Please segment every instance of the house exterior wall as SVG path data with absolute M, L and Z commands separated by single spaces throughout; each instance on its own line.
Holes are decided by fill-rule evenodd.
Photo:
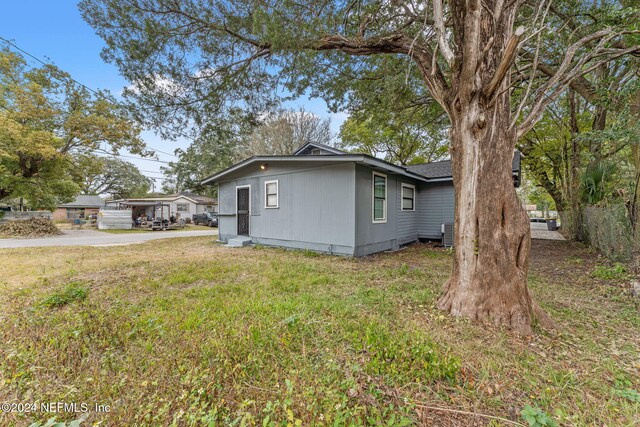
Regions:
M 219 183 L 219 239 L 225 242 L 237 236 L 236 197 L 236 187 L 241 186 L 250 186 L 250 202 L 249 235 L 255 243 L 321 251 L 353 256 L 355 240 L 354 230 L 355 210 L 354 196 L 355 190 L 354 182 L 355 168 L 354 163 L 343 163 L 316 165 L 312 167 L 290 163 L 284 163 L 271 166 L 265 171 L 256 171 L 254 175 L 242 177 Z M 278 208 L 265 208 L 265 181 L 278 180 Z
M 269 166 L 266 170 L 240 171 L 235 175 L 230 175 L 226 181 L 218 182 L 219 240 L 225 242 L 237 236 L 236 193 L 238 187 L 246 186 L 250 188 L 249 235 L 253 243 L 313 250 L 346 255 L 363 256 L 386 250 L 393 250 L 422 238 L 441 239 L 440 227 L 442 223 L 454 222 L 454 190 L 451 182 L 425 183 L 403 175 L 398 175 L 357 163 L 299 164 L 292 162 L 280 162 Z M 373 221 L 373 170 L 387 177 L 387 201 L 386 222 Z M 265 181 L 278 180 L 278 208 L 265 208 Z M 414 186 L 414 211 L 402 211 L 402 184 Z
M 83 219 L 89 216 L 98 214 L 100 208 L 62 208 L 60 207 L 55 209 L 52 216 L 53 220 L 59 221 L 63 221 L 78 218 L 78 216 Z
M 67 218 L 67 212 L 66 208 L 56 208 L 54 211 L 52 216 L 53 220 L 58 221 L 66 220 Z
M 396 192 L 397 198 L 395 207 L 398 213 L 397 220 L 397 233 L 398 243 L 401 245 L 416 241 L 418 240 L 419 236 L 418 230 L 419 218 L 424 214 L 419 208 L 417 203 L 419 198 L 418 194 L 419 182 L 402 176 L 398 176 Z M 414 189 L 414 211 L 402 210 L 402 184 L 412 185 Z
M 418 234 L 420 238 L 429 239 L 441 239 L 441 223 L 453 223 L 454 219 L 454 211 L 455 199 L 454 188 L 450 180 L 449 182 L 422 184 L 418 187 L 417 203 L 416 204 L 420 212 L 418 219 Z
M 184 219 L 187 218 L 192 218 L 193 214 L 197 213 L 197 204 L 183 197 L 178 198 L 169 202 L 170 208 L 170 213 L 173 215 L 180 214 L 180 218 Z M 178 211 L 178 205 L 182 205 L 182 206 L 186 207 L 186 211 Z
M 387 176 L 387 215 L 386 222 L 373 222 L 373 175 L 374 169 L 366 166 L 356 165 L 356 245 L 355 256 L 362 256 L 381 251 L 397 249 L 401 245 L 418 240 L 418 233 L 417 229 L 418 219 L 421 213 L 416 203 L 414 211 L 401 211 L 402 195 L 402 183 L 412 185 L 416 188 L 415 197 L 417 202 L 418 182 L 405 176 L 395 175 L 382 171 L 375 171 Z

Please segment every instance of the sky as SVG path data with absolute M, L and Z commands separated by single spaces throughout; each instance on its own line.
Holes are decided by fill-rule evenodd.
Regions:
M 52 63 L 68 73 L 76 80 L 92 89 L 107 89 L 117 97 L 129 83 L 120 76 L 116 67 L 103 61 L 99 56 L 104 44 L 94 31 L 82 18 L 77 8 L 77 2 L 73 0 L 0 0 L 0 37 L 7 39 L 29 53 L 45 62 Z M 321 117 L 330 117 L 332 121 L 332 129 L 336 135 L 347 116 L 342 113 L 329 113 L 326 104 L 323 100 L 302 98 L 285 104 L 291 108 L 304 107 L 306 111 L 316 114 Z M 143 138 L 150 148 L 172 153 L 177 148 L 186 148 L 190 142 L 186 140 L 171 141 L 162 139 L 150 131 L 144 131 Z M 125 158 L 132 162 L 146 175 L 155 179 L 155 190 L 160 190 L 163 176 L 159 169 L 164 163 L 149 160 Z M 156 152 L 159 161 L 176 161 L 173 155 Z M 25 57 L 32 66 L 40 65 L 34 60 Z M 7 46 L 0 40 L 0 45 Z

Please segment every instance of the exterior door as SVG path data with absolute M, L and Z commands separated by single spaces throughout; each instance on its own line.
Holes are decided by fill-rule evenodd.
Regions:
M 249 236 L 249 190 L 248 186 L 243 188 L 237 188 L 237 235 Z

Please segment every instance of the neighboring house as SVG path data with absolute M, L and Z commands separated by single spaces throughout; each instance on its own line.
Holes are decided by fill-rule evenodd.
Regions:
M 141 216 L 155 217 L 179 214 L 181 218 L 190 218 L 195 214 L 200 214 L 206 212 L 217 212 L 217 200 L 212 198 L 202 196 L 187 192 L 143 198 L 134 198 L 113 200 L 107 202 L 107 207 L 124 208 L 128 208 L 132 209 L 132 214 L 134 218 Z
M 367 155 L 346 153 L 320 144 L 307 143 L 289 156 L 260 156 L 247 159 L 204 180 L 202 184 L 217 185 L 219 201 L 219 240 L 223 242 L 242 243 L 247 241 L 260 244 L 306 249 L 338 254 L 360 256 L 396 248 L 419 239 L 441 240 L 442 236 L 442 224 L 454 222 L 454 194 L 450 160 L 403 167 Z M 517 152 L 513 160 L 514 183 L 519 186 L 520 174 L 520 156 Z
M 78 195 L 75 200 L 69 203 L 59 205 L 55 210 L 53 214 L 53 220 L 68 220 L 80 218 L 85 218 L 92 215 L 97 215 L 99 209 L 105 207 L 105 202 L 99 195 Z

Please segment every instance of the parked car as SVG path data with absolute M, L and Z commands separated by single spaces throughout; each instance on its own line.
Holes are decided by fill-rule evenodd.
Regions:
M 194 214 L 192 217 L 193 223 L 196 225 L 206 225 L 212 227 L 218 227 L 218 216 L 214 213 L 206 212 L 201 214 Z

